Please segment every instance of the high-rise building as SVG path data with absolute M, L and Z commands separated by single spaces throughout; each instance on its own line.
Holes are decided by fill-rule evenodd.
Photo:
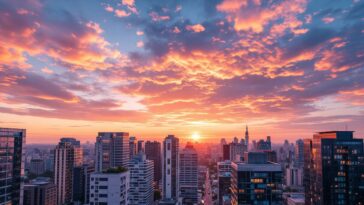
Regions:
M 285 173 L 285 185 L 292 188 L 301 187 L 303 186 L 303 169 L 298 167 L 294 166 L 292 164 L 286 168 Z
M 175 135 L 168 135 L 163 142 L 163 159 L 162 178 L 163 184 L 162 188 L 163 198 L 165 201 L 170 200 L 177 200 L 178 198 L 179 186 L 179 139 L 174 136 Z
M 162 176 L 162 167 L 161 148 L 161 143 L 156 141 L 150 142 L 152 141 L 147 141 L 145 144 L 145 151 L 146 157 L 148 160 L 152 160 L 154 164 L 154 179 L 156 186 L 157 188 L 158 186 Z
M 129 200 L 129 205 L 152 205 L 153 203 L 154 192 L 153 183 L 153 161 L 147 160 L 145 155 L 143 152 L 139 152 L 130 162 L 129 167 L 130 175 L 130 179 Z
M 74 166 L 81 166 L 83 163 L 83 148 L 81 146 L 80 141 L 75 139 L 76 138 L 61 138 L 60 141 L 62 143 L 69 143 L 73 145 L 74 153 Z
M 254 151 L 264 151 L 271 150 L 271 137 L 269 136 L 267 136 L 266 140 L 260 139 L 259 141 L 254 143 Z
M 242 161 L 243 155 L 244 157 L 244 152 L 246 152 L 247 151 L 246 146 L 244 141 L 240 143 L 236 143 L 234 139 L 234 142 L 233 142 L 229 144 L 230 156 L 230 160 L 233 161 Z
M 182 199 L 182 204 L 189 205 L 193 205 L 198 203 L 198 156 L 197 151 L 196 151 L 191 143 L 187 143 L 186 147 L 180 152 L 180 164 L 179 168 L 180 168 L 179 176 L 180 196 Z
M 24 184 L 24 205 L 56 205 L 57 203 L 57 190 L 56 185 L 51 182 L 50 178 L 49 178 L 40 177 L 33 180 L 28 184 Z
M 248 156 L 248 160 L 245 162 L 233 162 L 232 165 L 231 194 L 231 205 L 252 204 L 263 204 L 278 205 L 282 204 L 282 169 L 281 165 L 267 161 L 266 153 L 262 152 L 255 153 L 251 152 Z
M 137 153 L 137 141 L 136 137 L 132 136 L 130 136 L 129 141 L 129 151 L 130 155 L 129 159 L 132 159 L 134 155 L 138 154 Z
M 31 159 L 30 164 L 30 168 L 29 172 L 36 175 L 40 175 L 44 173 L 45 171 L 45 167 L 44 160 L 40 159 Z
M 230 160 L 230 145 L 228 144 L 224 144 L 223 146 L 222 144 L 223 156 L 223 160 Z
M 137 153 L 143 152 L 144 154 L 145 149 L 144 145 L 144 141 L 142 140 L 138 140 L 137 145 Z
M 129 162 L 130 153 L 129 152 L 129 133 L 123 132 L 99 132 L 96 139 L 95 148 L 96 152 L 95 167 L 96 172 L 101 172 L 110 168 L 122 166 L 120 167 L 127 167 Z
M 218 170 L 218 191 L 219 189 L 218 196 L 219 204 L 224 204 L 224 199 L 226 199 L 230 200 L 230 196 L 231 176 L 231 161 L 227 160 L 226 161 L 218 162 L 217 166 Z
M 0 128 L 0 165 L 1 169 L 0 174 L 0 204 L 6 204 L 4 205 L 13 204 L 23 204 L 23 186 L 22 179 L 24 172 L 24 151 L 23 147 L 25 146 L 26 130 L 24 129 Z
M 83 164 L 85 165 L 74 167 L 73 170 L 73 200 L 74 204 L 89 204 L 90 184 L 90 175 L 95 171 L 94 167 L 86 164 Z
M 129 171 L 121 166 L 116 168 L 110 168 L 102 172 L 94 173 L 91 174 L 90 183 L 90 205 L 116 204 L 121 205 L 128 205 L 129 178 Z
M 81 161 L 82 163 L 82 157 L 79 155 L 82 155 L 82 149 L 76 139 L 69 140 L 72 138 L 62 138 L 58 144 L 55 149 L 55 155 L 54 182 L 57 187 L 57 204 L 66 204 L 72 202 L 73 167 L 78 166 Z
M 305 197 L 305 202 L 309 205 L 313 204 L 318 205 L 330 204 L 334 205 L 343 204 L 351 205 L 358 204 L 363 204 L 364 200 L 364 162 L 363 139 L 354 139 L 352 131 L 331 131 L 327 132 L 321 132 L 314 134 L 313 139 L 304 139 L 304 175 Z
M 304 162 L 304 143 L 302 139 L 300 139 L 296 141 L 295 148 L 295 159 L 294 163 L 296 167 L 303 168 Z

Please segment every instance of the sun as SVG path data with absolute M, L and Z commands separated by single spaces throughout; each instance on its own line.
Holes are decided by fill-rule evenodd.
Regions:
M 199 133 L 196 132 L 192 134 L 192 137 L 191 135 L 192 140 L 197 141 L 199 141 L 201 137 Z

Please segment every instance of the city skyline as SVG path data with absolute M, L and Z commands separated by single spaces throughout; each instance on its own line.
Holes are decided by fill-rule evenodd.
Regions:
M 250 141 L 272 136 L 272 143 L 308 138 L 315 132 L 335 130 L 356 130 L 356 137 L 363 138 L 364 106 L 364 44 L 364 2 L 359 0 L 349 0 L 332 3 L 332 1 L 284 0 L 275 1 L 253 0 L 155 1 L 129 0 L 101 1 L 96 0 L 62 1 L 40 0 L 0 0 L 0 127 L 26 128 L 27 132 L 27 143 L 56 143 L 60 137 L 73 137 L 83 142 L 93 142 L 98 132 L 127 132 L 139 139 L 160 141 L 169 134 L 177 135 L 184 143 L 198 134 L 201 142 L 209 142 L 223 138 L 244 137 L 245 125 L 249 125 Z

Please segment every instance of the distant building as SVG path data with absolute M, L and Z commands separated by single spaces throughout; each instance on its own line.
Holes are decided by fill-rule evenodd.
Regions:
M 219 204 L 223 204 L 224 200 L 224 199 L 228 198 L 228 201 L 230 201 L 230 196 L 231 176 L 231 161 L 221 161 L 223 162 L 218 162 L 217 166 L 218 170 L 218 191 L 219 189 L 218 196 Z
M 241 142 L 240 143 L 235 140 L 233 140 L 235 141 L 229 144 L 230 154 L 230 160 L 233 161 L 242 161 L 244 153 L 245 152 L 247 151 L 245 142 L 244 141 L 244 140 Z
M 73 167 L 78 166 L 82 159 L 79 155 L 82 153 L 82 149 L 79 144 L 74 139 L 70 138 L 62 138 L 58 144 L 55 149 L 55 159 L 54 178 L 54 182 L 57 187 L 57 204 L 66 204 L 72 202 L 73 176 Z
M 332 131 L 328 132 L 320 132 L 314 135 L 312 139 L 304 139 L 304 172 L 305 194 L 305 203 L 308 205 L 322 205 L 327 204 L 336 205 L 341 204 L 352 205 L 363 204 L 364 200 L 364 162 L 363 139 L 354 139 L 352 131 Z
M 296 141 L 295 148 L 295 159 L 294 163 L 296 167 L 298 167 L 303 168 L 304 162 L 304 143 L 302 139 L 300 139 Z
M 162 178 L 163 184 L 162 189 L 163 197 L 164 201 L 177 201 L 178 199 L 179 193 L 178 195 L 179 189 L 179 139 L 177 138 L 173 135 L 168 135 L 163 142 L 163 163 L 162 174 L 163 172 Z
M 26 135 L 26 130 L 24 129 L 0 128 L 0 165 L 1 169 L 0 174 L 0 204 L 4 205 L 13 204 L 23 204 L 23 186 L 22 179 L 24 171 L 24 150 Z
M 156 141 L 147 141 L 145 144 L 145 151 L 146 157 L 148 160 L 152 160 L 154 164 L 154 180 L 157 188 L 162 177 L 162 166 L 161 147 L 161 143 Z
M 134 155 L 135 156 L 137 153 L 137 141 L 136 137 L 132 136 L 129 139 L 129 149 L 130 157 L 128 158 L 132 159 Z
M 246 124 L 245 138 L 245 150 L 248 151 L 249 149 L 249 136 L 248 127 Z
M 145 152 L 144 141 L 142 140 L 138 140 L 137 145 L 137 153 L 143 152 L 144 153 Z
M 141 151 L 135 156 L 133 158 L 130 162 L 129 168 L 130 174 L 130 179 L 129 200 L 129 205 L 152 205 L 153 203 L 154 192 L 153 183 L 153 172 L 154 168 L 153 165 L 153 161 L 147 160 L 145 154 Z
M 266 140 L 260 139 L 259 141 L 254 143 L 254 151 L 264 151 L 271 150 L 271 137 L 269 136 L 267 136 Z
M 90 187 L 90 205 L 114 204 L 123 205 L 128 205 L 129 178 L 129 172 L 121 168 L 111 168 L 101 173 L 95 173 L 91 174 Z
M 90 175 L 95 171 L 94 166 L 88 165 L 84 164 L 86 165 L 78 166 L 73 168 L 73 200 L 74 204 L 89 204 L 90 184 Z
M 24 199 L 23 204 L 26 205 L 57 205 L 57 189 L 55 184 L 53 184 L 49 178 L 40 177 L 33 180 L 28 184 L 24 184 Z
M 297 166 L 290 165 L 290 166 L 286 168 L 285 177 L 285 185 L 293 188 L 295 187 L 299 187 L 303 186 L 303 168 L 295 167 Z
M 262 152 L 257 153 L 249 153 L 247 162 L 232 162 L 231 199 L 231 205 L 250 204 L 263 204 L 278 205 L 282 204 L 282 169 L 280 164 L 268 162 L 267 159 L 266 154 Z
M 179 174 L 180 188 L 180 196 L 182 199 L 182 204 L 189 205 L 193 205 L 198 203 L 198 156 L 197 151 L 196 151 L 191 143 L 187 143 L 186 147 L 180 152 L 180 170 Z
M 44 160 L 40 159 L 31 159 L 30 164 L 30 173 L 37 175 L 40 175 L 44 173 L 45 171 L 45 167 Z
M 222 144 L 223 156 L 223 160 L 229 160 L 231 159 L 230 154 L 230 145 L 228 144 L 224 144 L 223 146 Z
M 95 167 L 96 172 L 101 172 L 114 167 L 127 167 L 129 162 L 130 156 L 129 147 L 130 149 L 129 138 L 129 133 L 123 132 L 99 132 L 96 139 L 95 148 L 96 152 Z

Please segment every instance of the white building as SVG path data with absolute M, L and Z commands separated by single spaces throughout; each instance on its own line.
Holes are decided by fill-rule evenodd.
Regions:
M 168 135 L 165 139 L 163 143 L 163 157 L 162 178 L 163 184 L 162 189 L 163 195 L 163 199 L 168 200 L 178 200 L 179 182 L 179 139 L 177 138 L 173 135 Z
M 99 132 L 96 139 L 95 148 L 96 152 L 95 165 L 95 172 L 101 172 L 113 167 L 127 167 L 129 162 L 130 157 L 129 148 L 129 133 L 123 132 Z
M 152 205 L 153 203 L 154 190 L 153 187 L 153 172 L 154 170 L 153 161 L 149 160 L 146 160 L 146 157 L 144 153 L 141 152 L 132 158 L 129 165 L 130 177 L 129 201 L 129 205 Z
M 290 165 L 287 169 L 286 167 L 285 185 L 287 186 L 294 187 L 303 186 L 303 169 Z
M 188 143 L 185 148 L 181 151 L 180 156 L 180 173 L 179 177 L 180 183 L 180 196 L 182 199 L 182 204 L 190 205 L 197 204 L 198 202 L 198 155 L 192 144 Z
M 124 170 L 120 168 L 112 168 L 107 171 L 102 173 L 95 173 L 91 174 L 90 181 L 90 205 L 115 204 L 125 205 L 129 204 L 128 201 L 129 179 L 129 171 Z

